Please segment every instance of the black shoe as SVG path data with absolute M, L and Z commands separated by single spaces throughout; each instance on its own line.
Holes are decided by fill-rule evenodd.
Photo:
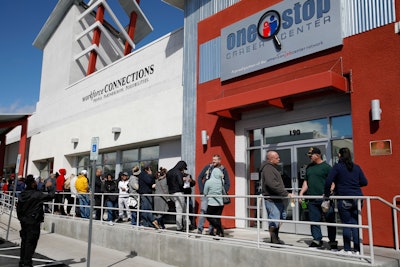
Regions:
M 329 242 L 330 250 L 335 251 L 339 250 L 338 249 L 338 245 L 337 241 L 331 241 L 333 242 Z
M 118 223 L 122 223 L 123 221 L 124 220 L 120 217 L 115 221 Z
M 322 242 L 322 241 L 313 240 L 311 244 L 308 246 L 311 248 L 321 248 L 323 243 Z

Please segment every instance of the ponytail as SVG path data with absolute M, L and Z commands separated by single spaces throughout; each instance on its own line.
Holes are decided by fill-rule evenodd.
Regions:
M 353 163 L 350 150 L 346 147 L 342 148 L 339 151 L 341 161 L 344 162 L 345 166 L 346 166 L 347 170 L 351 172 L 353 169 L 354 164 Z

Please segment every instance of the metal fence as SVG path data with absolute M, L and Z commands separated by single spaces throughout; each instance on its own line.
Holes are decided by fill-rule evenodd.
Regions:
M 374 265 L 375 259 L 371 210 L 371 200 L 381 202 L 393 211 L 393 221 L 394 227 L 393 232 L 395 248 L 398 252 L 399 248 L 399 241 L 397 220 L 397 216 L 400 209 L 397 205 L 400 195 L 393 198 L 393 204 L 377 196 L 333 196 L 329 198 L 334 200 L 343 199 L 352 199 L 357 200 L 358 210 L 358 224 L 352 224 L 288 220 L 284 220 L 268 219 L 259 212 L 255 218 L 221 215 L 223 216 L 197 214 L 189 212 L 189 204 L 190 198 L 201 198 L 203 195 L 181 195 L 185 198 L 186 206 L 186 210 L 181 213 L 165 211 L 144 210 L 140 208 L 141 199 L 145 196 L 154 197 L 161 197 L 173 199 L 175 195 L 165 194 L 134 194 L 133 196 L 137 198 L 138 204 L 136 208 L 128 208 L 129 212 L 135 212 L 139 221 L 141 213 L 153 213 L 170 215 L 172 216 L 181 215 L 186 218 L 186 223 L 185 232 L 181 233 L 188 237 L 199 234 L 189 231 L 190 217 L 198 217 L 203 216 L 238 221 L 255 222 L 256 228 L 256 240 L 246 240 L 227 237 L 221 237 L 221 239 L 242 244 L 252 244 L 258 248 L 275 247 L 283 247 L 288 249 L 311 252 L 308 248 L 290 245 L 266 243 L 262 237 L 264 231 L 261 224 L 273 221 L 288 224 L 309 225 L 332 226 L 342 228 L 358 228 L 360 239 L 360 255 L 345 255 L 348 257 L 364 260 Z M 114 194 L 109 193 L 105 194 L 93 194 L 87 193 L 91 202 L 94 200 L 94 195 L 101 196 L 101 206 L 94 206 L 90 211 L 90 216 L 94 216 L 94 211 L 100 209 L 101 213 L 100 220 L 104 220 L 104 214 L 108 209 L 115 210 L 119 210 L 119 208 L 112 208 L 104 206 L 106 195 L 114 195 L 118 196 L 118 193 Z M 238 199 L 255 199 L 257 204 L 258 211 L 266 212 L 264 206 L 264 200 L 271 198 L 260 195 L 228 195 L 228 197 Z M 13 199 L 11 194 L 6 193 L 1 194 L 0 205 L 0 214 L 9 213 L 12 208 Z M 50 213 L 54 214 L 54 206 L 59 205 L 70 206 L 73 210 L 82 207 L 90 209 L 91 205 L 78 205 L 74 197 L 74 203 L 70 204 L 52 202 L 44 203 L 51 208 Z M 294 196 L 287 202 L 294 201 L 301 199 L 321 199 L 321 196 Z M 368 235 L 368 241 L 369 253 L 365 253 L 363 247 L 364 240 L 363 235 L 363 230 L 367 231 Z M 320 250 L 319 253 L 333 254 L 338 255 L 338 253 L 327 250 Z M 366 222 L 363 221 L 363 217 L 361 212 L 364 205 L 366 212 Z M 138 230 L 141 226 L 135 226 L 134 229 Z M 210 194 L 208 197 L 219 197 Z M 56 194 L 66 194 L 61 191 Z M 14 212 L 11 216 L 16 216 Z M 71 217 L 76 217 L 74 213 Z M 163 231 L 172 231 L 170 230 L 160 230 Z

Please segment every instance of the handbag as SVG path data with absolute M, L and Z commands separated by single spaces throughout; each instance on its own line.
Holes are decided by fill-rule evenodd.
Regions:
M 225 189 L 223 180 L 221 177 L 222 190 L 222 194 L 224 195 L 223 199 L 223 203 L 224 205 L 232 203 L 231 202 L 231 201 L 230 197 L 224 196 L 227 195 L 228 195 Z
M 135 197 L 131 196 L 129 196 L 127 202 L 127 203 L 129 207 L 130 208 L 132 209 L 137 207 L 138 202 Z
M 330 207 L 330 200 L 324 200 L 321 205 L 322 211 L 325 213 L 329 211 Z

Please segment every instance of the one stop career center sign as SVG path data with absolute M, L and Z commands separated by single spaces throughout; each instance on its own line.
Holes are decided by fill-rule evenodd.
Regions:
M 341 28 L 340 1 L 332 0 L 316 0 L 298 1 L 288 0 L 261 11 L 221 30 L 221 81 L 226 80 L 288 61 L 324 50 L 335 46 L 342 45 Z

